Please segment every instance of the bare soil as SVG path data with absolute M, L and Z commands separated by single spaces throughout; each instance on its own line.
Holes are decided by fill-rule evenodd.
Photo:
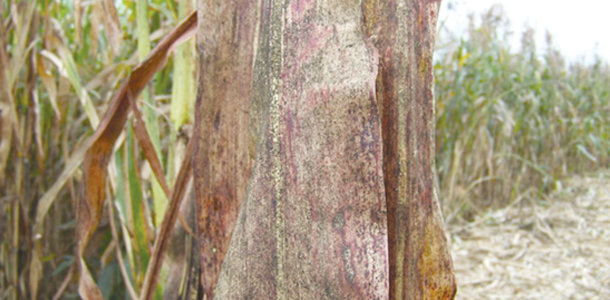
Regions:
M 610 299 L 610 173 L 593 176 L 573 178 L 565 182 L 564 186 L 544 201 L 537 202 L 526 200 L 517 201 L 507 208 L 484 215 L 471 224 L 451 227 L 452 251 L 458 283 L 458 299 Z

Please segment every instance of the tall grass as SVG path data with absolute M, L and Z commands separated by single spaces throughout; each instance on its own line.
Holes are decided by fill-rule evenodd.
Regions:
M 500 7 L 493 7 L 476 22 L 472 16 L 467 34 L 463 39 L 453 41 L 453 47 L 438 49 L 435 68 L 437 107 L 437 164 L 440 188 L 447 220 L 471 220 L 477 213 L 524 199 L 536 200 L 546 193 L 561 186 L 561 179 L 570 174 L 595 170 L 609 165 L 610 144 L 610 69 L 607 63 L 598 58 L 591 64 L 577 63 L 567 64 L 553 43 L 549 33 L 545 47 L 536 47 L 533 29 L 523 31 L 520 49 L 512 50 L 507 40 L 508 22 Z

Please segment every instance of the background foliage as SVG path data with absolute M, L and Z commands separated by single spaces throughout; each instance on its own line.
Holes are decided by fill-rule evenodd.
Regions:
M 192 1 L 156 0 L 146 1 L 82 0 L 7 0 L 0 4 L 0 209 L 0 299 L 43 298 L 76 298 L 74 259 L 75 211 L 81 177 L 79 166 L 82 161 L 84 140 L 91 135 L 110 99 L 131 70 L 166 33 L 193 8 Z M 494 208 L 531 202 L 544 203 L 547 192 L 560 188 L 562 179 L 569 175 L 608 167 L 610 147 L 607 117 L 610 113 L 610 70 L 607 63 L 597 57 L 592 64 L 567 63 L 549 37 L 545 47 L 535 46 L 532 29 L 524 31 L 520 49 L 511 49 L 507 41 L 508 22 L 500 9 L 494 8 L 477 20 L 472 17 L 467 35 L 457 38 L 443 33 L 439 39 L 435 65 L 437 108 L 437 159 L 438 179 L 446 222 L 469 222 L 479 213 Z M 123 299 L 139 293 L 151 245 L 167 203 L 128 126 L 119 141 L 110 167 L 111 205 L 86 252 L 89 268 L 107 299 Z M 172 184 L 190 130 L 195 94 L 195 71 L 194 43 L 181 47 L 139 100 L 150 136 L 163 162 L 168 181 Z M 41 254 L 41 265 L 32 264 L 31 259 L 36 250 Z M 116 223 L 118 235 L 113 236 L 109 226 Z M 171 259 L 164 268 L 165 275 L 171 268 Z M 158 298 L 166 286 L 159 285 Z
M 553 44 L 551 34 L 547 32 L 547 43 L 541 48 L 534 43 L 534 30 L 528 28 L 522 33 L 520 49 L 512 49 L 508 41 L 509 23 L 500 6 L 494 6 L 477 20 L 471 15 L 468 33 L 459 39 L 447 37 L 439 39 L 436 56 L 437 140 L 437 168 L 446 221 L 450 223 L 457 220 L 469 221 L 482 211 L 520 202 L 524 199 L 543 203 L 549 191 L 561 187 L 561 180 L 571 174 L 586 172 L 608 167 L 610 150 L 609 116 L 610 110 L 610 69 L 607 63 L 597 56 L 590 65 L 580 62 L 568 64 Z
M 162 37 L 193 9 L 193 1 L 166 1 L 62 0 L 10 1 L 0 3 L 0 52 L 2 104 L 0 157 L 1 225 L 2 244 L 0 250 L 0 298 L 14 299 L 29 298 L 77 298 L 75 280 L 75 228 L 76 205 L 82 178 L 79 168 L 86 150 L 85 141 L 99 124 L 100 116 L 106 111 L 109 101 L 132 69 Z M 115 148 L 115 153 L 109 168 L 113 211 L 106 209 L 99 229 L 90 242 L 85 254 L 89 267 L 106 298 L 124 298 L 138 294 L 146 270 L 151 245 L 167 203 L 134 138 L 131 126 L 127 126 Z M 185 146 L 185 138 L 193 118 L 195 66 L 193 41 L 177 48 L 177 54 L 158 75 L 139 100 L 149 134 L 157 152 L 162 158 L 167 179 L 172 184 Z M 119 234 L 112 235 L 110 228 L 115 222 Z M 160 287 L 157 297 L 164 291 Z

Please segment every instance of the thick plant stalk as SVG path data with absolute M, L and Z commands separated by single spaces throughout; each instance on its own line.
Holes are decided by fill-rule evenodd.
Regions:
M 456 288 L 452 261 L 449 250 L 437 194 L 434 188 L 435 168 L 435 119 L 433 59 L 436 25 L 440 1 L 426 0 L 399 0 L 383 2 L 364 0 L 363 7 L 367 33 L 374 42 L 380 54 L 379 65 L 380 72 L 377 78 L 377 94 L 382 122 L 384 157 L 384 177 L 388 211 L 390 270 L 390 299 L 451 299 L 455 296 Z
M 377 74 L 377 54 L 363 35 L 359 1 L 276 1 L 262 1 L 260 41 L 254 73 L 251 113 L 259 117 L 257 155 L 247 194 L 241 209 L 216 290 L 216 299 L 386 299 L 388 294 L 388 271 L 386 211 L 382 172 L 381 131 L 375 96 L 375 81 Z
M 198 238 L 200 250 L 202 271 L 201 278 L 205 295 L 211 300 L 218 275 L 227 250 L 239 208 L 246 192 L 247 181 L 251 171 L 251 159 L 248 154 L 248 139 L 249 103 L 257 19 L 259 10 L 257 1 L 243 0 L 234 1 L 215 0 L 211 1 L 199 1 L 199 29 L 197 43 L 200 55 L 199 88 L 196 107 L 196 121 L 194 135 L 195 148 L 193 159 L 195 206 L 200 234 Z
M 279 0 L 261 0 L 260 31 L 253 74 L 249 113 L 250 145 L 256 145 L 256 159 L 244 201 L 239 213 L 226 258 L 202 264 L 203 269 L 223 264 L 217 286 L 203 280 L 209 298 L 228 299 L 452 299 L 456 291 L 452 263 L 434 185 L 434 110 L 432 58 L 439 1 L 411 0 L 394 1 L 352 0 L 317 1 Z M 200 29 L 200 50 L 203 55 L 202 74 L 217 74 L 208 66 L 224 65 L 213 54 L 219 42 L 202 32 L 223 32 L 229 25 L 210 17 L 211 28 Z M 197 110 L 205 112 L 200 117 L 208 126 L 197 123 L 199 145 L 206 145 L 206 128 L 213 128 L 215 116 L 212 104 L 201 97 Z M 213 231 L 218 238 L 230 236 L 231 228 L 224 227 L 220 217 L 199 219 L 203 236 Z M 209 166 L 223 162 L 210 154 L 199 176 L 218 176 Z M 201 210 L 211 216 L 214 206 L 227 204 L 204 198 L 207 209 Z M 201 243 L 203 248 L 215 245 L 204 239 Z M 199 186 L 212 194 L 211 184 Z M 227 83 L 228 91 L 239 87 L 233 83 Z M 200 161 L 194 160 L 194 168 L 203 166 Z

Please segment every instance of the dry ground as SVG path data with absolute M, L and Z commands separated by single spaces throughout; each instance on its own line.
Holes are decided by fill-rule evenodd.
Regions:
M 525 199 L 505 209 L 482 216 L 475 222 L 466 226 L 450 228 L 452 239 L 452 250 L 458 282 L 458 299 L 610 299 L 610 174 L 588 177 L 574 178 L 564 183 L 563 189 L 553 194 L 548 200 L 548 205 L 522 203 Z

